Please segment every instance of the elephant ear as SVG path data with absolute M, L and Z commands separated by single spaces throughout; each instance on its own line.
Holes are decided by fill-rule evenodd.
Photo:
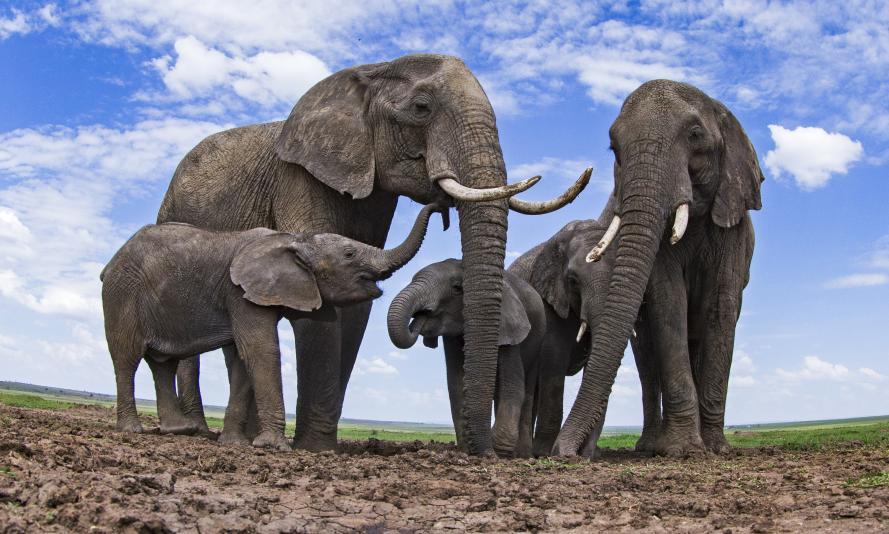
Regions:
M 732 227 L 739 222 L 747 211 L 761 209 L 760 187 L 764 179 L 755 150 L 737 119 L 722 103 L 715 102 L 717 115 L 724 143 L 724 152 L 719 185 L 714 200 L 711 216 L 714 223 L 724 228 Z
M 373 190 L 375 167 L 372 133 L 366 121 L 367 106 L 367 89 L 373 78 L 387 64 L 376 64 L 351 68 L 338 72 L 319 82 L 301 97 L 284 124 L 276 145 L 277 155 L 285 161 L 302 166 L 317 179 L 341 193 L 349 193 L 354 199 L 366 198 Z
M 567 318 L 569 313 L 569 297 L 566 278 L 563 273 L 563 269 L 567 262 L 566 253 L 566 248 L 560 237 L 561 233 L 572 229 L 567 226 L 546 242 L 534 262 L 531 268 L 529 283 L 554 310 L 559 317 L 563 319 Z
M 525 308 L 511 284 L 505 277 L 503 285 L 501 307 L 499 338 L 498 344 L 514 346 L 520 343 L 526 338 L 530 331 L 531 325 Z
M 284 233 L 275 233 L 257 238 L 241 248 L 234 258 L 230 267 L 230 280 L 244 290 L 244 298 L 258 305 L 265 306 L 285 306 L 296 311 L 311 311 L 321 307 L 322 301 L 314 274 L 303 258 L 302 248 L 303 244 L 296 241 L 292 235 Z

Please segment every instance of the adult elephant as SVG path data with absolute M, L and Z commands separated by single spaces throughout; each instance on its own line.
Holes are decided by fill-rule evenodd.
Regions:
M 753 251 L 754 233 L 748 210 L 761 208 L 760 187 L 763 180 L 756 153 L 738 121 L 725 106 L 690 85 L 664 80 L 646 82 L 627 97 L 609 133 L 615 158 L 612 232 L 605 235 L 616 238 L 616 254 L 602 318 L 592 331 L 592 346 L 578 396 L 557 439 L 553 452 L 562 455 L 576 454 L 592 430 L 601 422 L 616 373 L 645 295 L 642 322 L 650 327 L 645 333 L 645 344 L 659 364 L 663 399 L 663 421 L 652 450 L 659 454 L 676 455 L 706 448 L 717 452 L 729 448 L 723 433 L 726 394 L 736 326 Z M 589 255 L 594 261 L 612 239 L 604 239 Z M 672 219 L 672 233 L 665 233 L 666 225 Z
M 286 121 L 247 126 L 211 135 L 192 150 L 178 166 L 159 212 L 158 222 L 181 221 L 205 228 L 232 230 L 262 226 L 289 232 L 327 232 L 340 234 L 377 247 L 383 247 L 400 194 L 422 203 L 437 201 L 454 202 L 458 210 L 465 272 L 467 442 L 472 453 L 491 453 L 490 406 L 494 391 L 502 278 L 508 207 L 527 213 L 544 213 L 571 201 L 585 185 L 588 173 L 571 189 L 556 200 L 537 204 L 507 198 L 534 184 L 536 178 L 508 187 L 493 109 L 477 79 L 459 58 L 435 55 L 409 55 L 390 62 L 353 67 L 337 72 L 312 87 L 297 103 Z M 311 450 L 328 450 L 336 447 L 336 432 L 346 388 L 371 309 L 370 303 L 337 309 L 337 319 L 328 323 L 304 320 L 292 322 L 297 343 L 298 403 L 294 446 Z M 195 359 L 179 373 L 180 399 L 185 411 L 204 424 Z

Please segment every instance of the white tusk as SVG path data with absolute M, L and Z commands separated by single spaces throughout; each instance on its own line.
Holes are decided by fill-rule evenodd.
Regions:
M 579 343 L 587 329 L 587 323 L 586 321 L 582 321 L 577 334 L 576 338 L 576 342 Z
M 546 201 L 540 202 L 526 201 L 511 197 L 509 199 L 509 206 L 511 210 L 524 214 L 533 215 L 549 213 L 557 210 L 572 202 L 583 190 L 589 182 L 592 171 L 591 167 L 585 170 L 571 187 L 556 198 Z
M 596 246 L 590 251 L 586 257 L 586 261 L 587 263 L 599 261 L 607 248 L 617 234 L 621 220 L 619 216 L 615 215 L 605 233 Z
M 689 205 L 685 203 L 679 206 L 676 210 L 670 243 L 674 245 L 682 239 L 687 228 L 689 216 Z
M 498 187 L 479 189 L 464 186 L 451 177 L 444 177 L 437 180 L 438 185 L 449 195 L 453 198 L 457 200 L 473 202 L 495 200 L 502 199 L 522 192 L 533 186 L 540 180 L 540 176 L 535 176 L 530 178 L 516 183 Z

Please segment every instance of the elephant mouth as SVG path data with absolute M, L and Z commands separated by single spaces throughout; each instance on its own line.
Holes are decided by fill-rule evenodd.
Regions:
M 431 312 L 427 310 L 422 310 L 414 314 L 409 325 L 409 330 L 412 335 L 429 335 L 428 331 L 424 332 L 424 329 L 431 318 Z
M 377 277 L 370 273 L 360 273 L 357 278 L 356 282 L 358 286 L 374 299 L 380 297 L 383 293 L 382 289 L 378 286 Z

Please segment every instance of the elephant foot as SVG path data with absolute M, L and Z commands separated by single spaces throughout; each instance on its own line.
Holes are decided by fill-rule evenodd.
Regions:
M 532 450 L 534 457 L 549 457 L 552 453 L 555 440 L 555 436 L 549 437 L 540 437 L 539 435 L 535 437 Z
M 293 448 L 313 452 L 336 451 L 337 447 L 336 431 L 331 434 L 313 434 L 307 433 L 300 435 L 295 435 L 293 439 Z
M 581 452 L 580 455 L 581 456 L 588 459 L 596 459 L 602 456 L 601 450 L 597 446 L 596 441 L 591 440 L 586 443 Z
M 705 454 L 706 450 L 703 442 L 697 432 L 686 433 L 682 435 L 665 431 L 656 439 L 652 451 L 655 455 L 671 457 L 686 457 Z
M 710 427 L 706 426 L 701 430 L 702 438 L 707 450 L 717 454 L 724 454 L 729 452 L 733 449 L 725 437 L 722 427 Z
M 657 443 L 657 432 L 653 430 L 643 430 L 641 435 L 635 445 L 635 451 L 640 452 L 650 453 L 654 452 L 656 441 Z
M 281 451 L 290 451 L 291 449 L 290 445 L 283 433 L 283 432 L 271 430 L 261 432 L 253 441 L 252 446 L 260 448 L 269 448 Z
M 217 439 L 217 443 L 228 446 L 251 446 L 251 440 L 247 438 L 244 434 L 239 431 L 230 430 L 228 427 L 225 427 Z
M 121 432 L 134 433 L 140 434 L 145 432 L 141 424 L 137 418 L 129 418 L 131 419 L 118 420 L 116 424 L 117 430 Z
M 198 434 L 200 429 L 191 420 L 181 420 L 177 421 L 161 421 L 160 426 L 160 430 L 161 434 L 188 435 L 193 435 Z

